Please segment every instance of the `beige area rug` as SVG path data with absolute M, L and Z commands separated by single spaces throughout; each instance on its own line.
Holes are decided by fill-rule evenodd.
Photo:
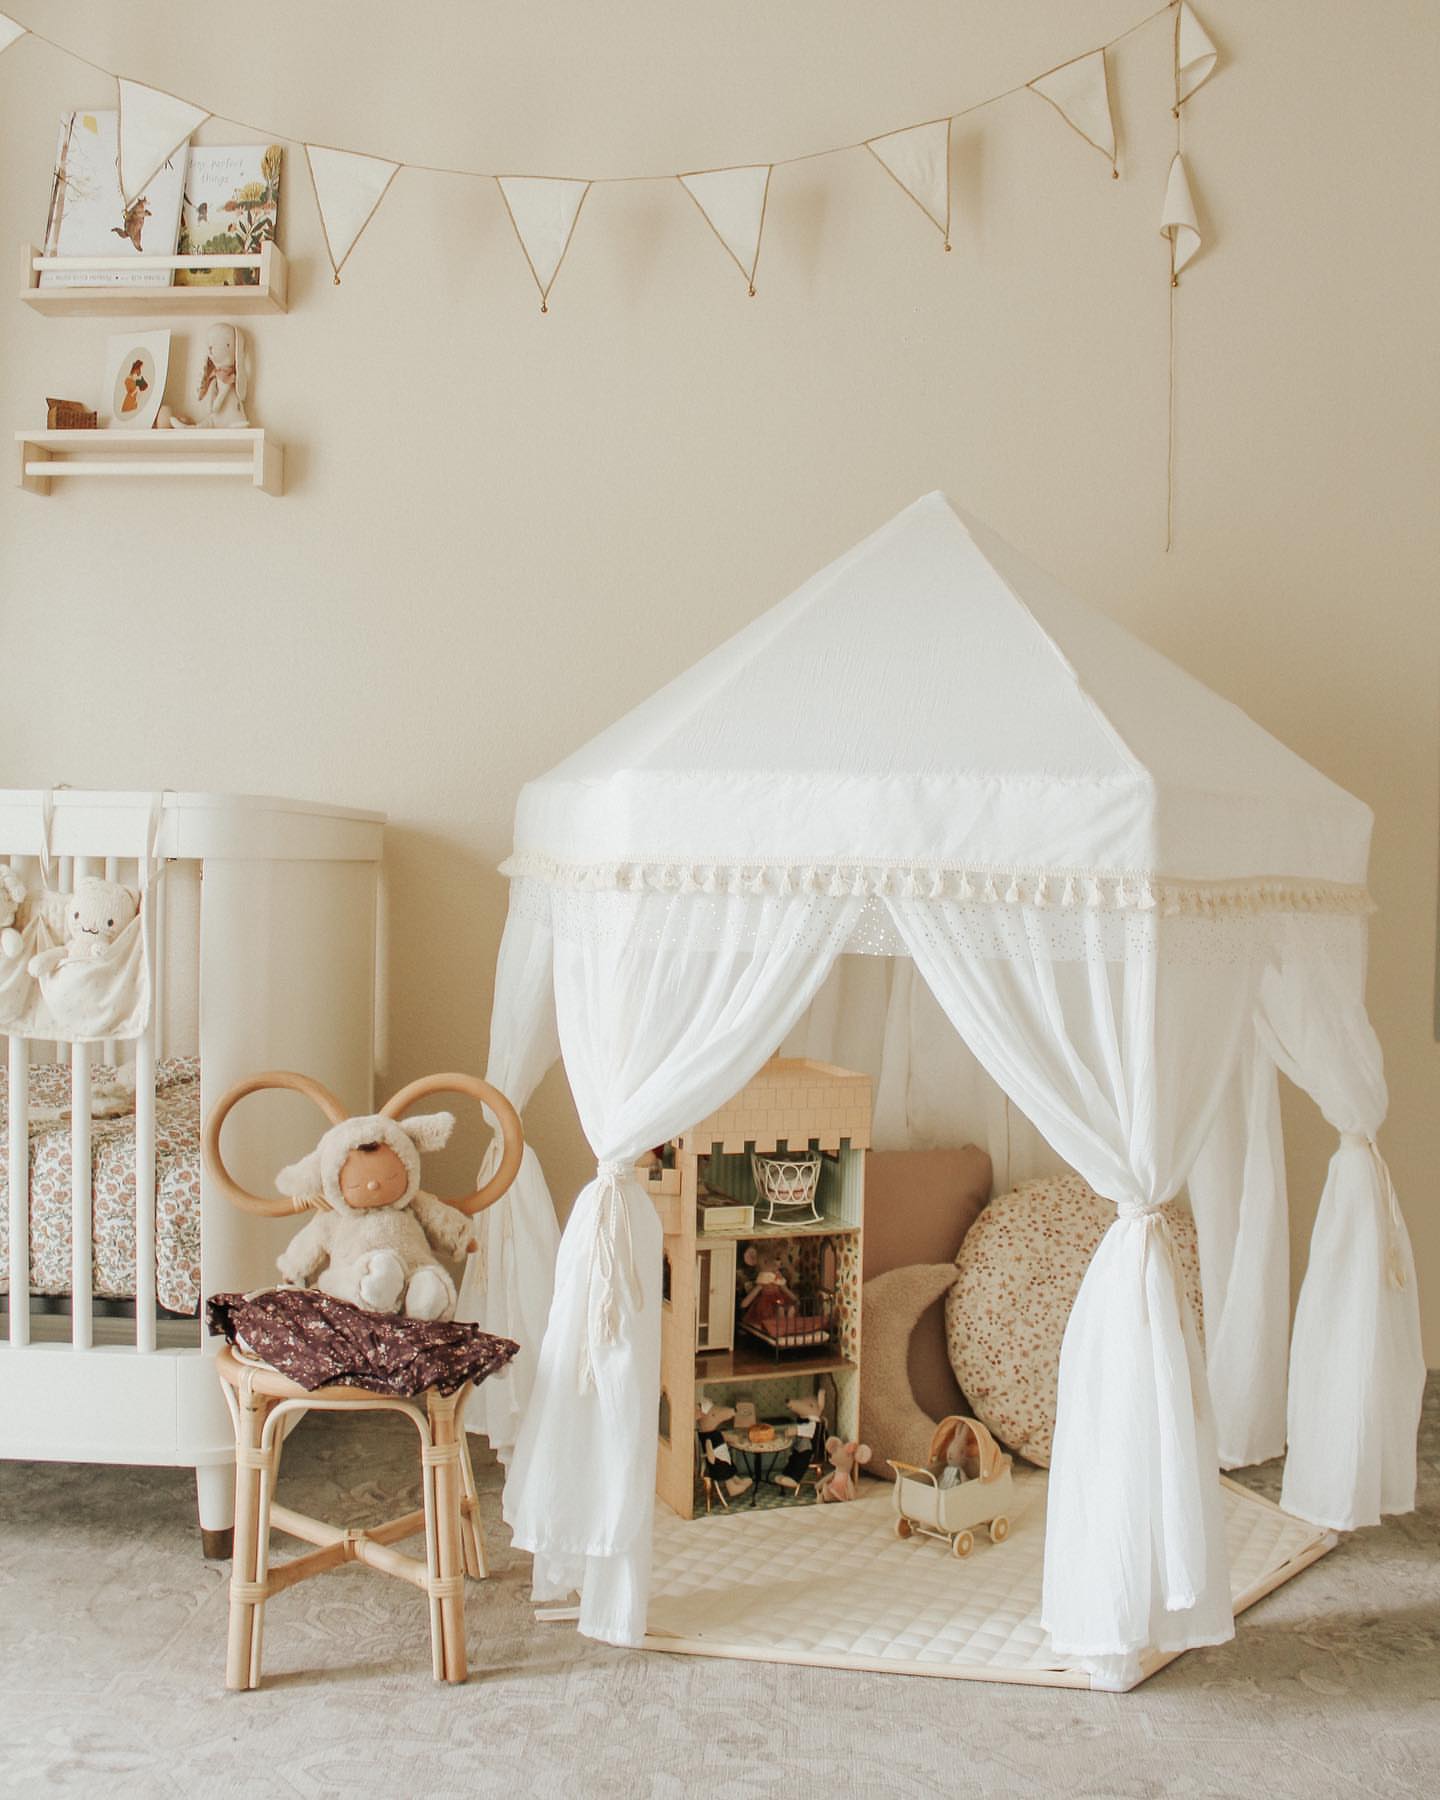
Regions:
M 647 1644 L 655 1650 L 901 1674 L 1089 1689 L 1089 1674 L 1051 1651 L 1040 1623 L 1047 1487 L 1043 1471 L 1017 1470 L 1009 1537 L 997 1546 L 979 1529 L 971 1556 L 958 1561 L 943 1542 L 920 1536 L 901 1543 L 895 1535 L 894 1488 L 868 1480 L 855 1503 L 752 1511 L 742 1507 L 685 1522 L 664 1507 L 658 1520 Z M 1337 1540 L 1232 1482 L 1224 1487 L 1233 1601 L 1237 1614 L 1334 1547 Z M 1142 1680 L 1175 1659 L 1154 1654 L 1142 1664 Z
M 534 1620 L 526 1557 L 510 1551 L 498 1509 L 498 1468 L 478 1470 L 495 1574 L 466 1598 L 472 1680 L 456 1691 L 431 1683 L 424 1601 L 407 1587 L 356 1567 L 297 1586 L 269 1603 L 263 1688 L 234 1696 L 222 1690 L 228 1567 L 200 1559 L 190 1478 L 176 1471 L 0 1463 L 0 1792 L 146 1800 L 532 1800 L 755 1800 L 756 1795 L 884 1795 L 886 1800 L 1285 1800 L 1434 1800 L 1440 1782 L 1440 1383 L 1432 1382 L 1423 1437 L 1422 1511 L 1357 1534 L 1247 1612 L 1233 1644 L 1184 1655 L 1130 1694 L 1117 1695 L 617 1650 Z M 414 1433 L 402 1420 L 309 1419 L 287 1445 L 280 1492 L 300 1509 L 363 1525 L 416 1504 Z M 1278 1467 L 1248 1473 L 1246 1483 L 1274 1496 Z

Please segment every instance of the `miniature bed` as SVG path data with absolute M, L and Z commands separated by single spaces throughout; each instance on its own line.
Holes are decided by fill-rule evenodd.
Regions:
M 511 1389 L 523 1417 L 510 1450 L 504 1508 L 517 1546 L 534 1554 L 537 1599 L 580 1593 L 579 1629 L 615 1644 L 645 1641 L 651 1581 L 664 1232 L 633 1167 L 640 1155 L 723 1106 L 784 1042 L 842 956 L 906 957 L 979 1063 L 1064 1162 L 1115 1210 L 1074 1303 L 1062 1351 L 1037 1612 L 1053 1656 L 1100 1687 L 1128 1688 L 1157 1657 L 1232 1637 L 1236 1591 L 1220 1443 L 1243 1443 L 1252 1461 L 1288 1448 L 1282 1506 L 1321 1535 L 1412 1509 L 1423 1362 L 1410 1242 L 1377 1140 L 1387 1103 L 1379 1049 L 1364 1009 L 1370 811 L 1110 619 L 1085 607 L 991 531 L 933 494 L 914 505 L 524 791 L 517 811 L 510 908 L 496 979 L 489 1077 L 522 1106 L 560 1050 L 598 1172 L 573 1205 L 553 1270 L 523 1239 L 549 1203 L 537 1166 L 493 1212 L 483 1324 L 505 1336 L 549 1308 L 539 1360 Z M 1338 1133 L 1287 1354 L 1288 1255 L 1275 1071 L 1306 1089 Z M 1186 1185 L 1202 1231 L 1207 1345 L 1202 1349 L 1161 1208 Z M 759 1514 L 691 1525 L 693 1532 L 788 1529 Z

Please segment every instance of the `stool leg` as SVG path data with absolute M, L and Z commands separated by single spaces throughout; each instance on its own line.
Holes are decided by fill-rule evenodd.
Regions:
M 433 1464 L 435 1545 L 433 1563 L 438 1576 L 443 1678 L 450 1683 L 463 1683 L 467 1677 L 463 1586 L 461 1449 L 458 1442 L 455 1415 L 455 1396 L 447 1397 L 432 1392 L 426 1395 L 433 1445 L 425 1454 Z
M 487 1578 L 489 1572 L 478 1495 L 469 1451 L 468 1436 L 462 1425 L 457 1433 L 461 1455 L 460 1465 L 464 1491 L 462 1502 L 462 1544 L 466 1575 L 477 1580 Z
M 280 1468 L 281 1452 L 288 1432 L 303 1414 L 298 1411 L 286 1414 L 267 1435 L 264 1426 L 275 1403 L 269 1402 L 262 1420 L 260 1438 L 262 1450 L 256 1505 L 256 1583 L 263 1587 L 268 1581 L 269 1569 L 271 1509 Z M 261 1675 L 265 1613 L 265 1603 L 262 1599 L 254 1607 L 251 1644 L 251 1687 L 258 1687 Z
M 244 1690 L 258 1685 L 259 1673 L 256 1654 L 257 1616 L 263 1605 L 255 1597 L 260 1561 L 260 1438 L 269 1403 L 243 1383 L 238 1392 L 235 1527 L 225 1685 L 232 1690 Z

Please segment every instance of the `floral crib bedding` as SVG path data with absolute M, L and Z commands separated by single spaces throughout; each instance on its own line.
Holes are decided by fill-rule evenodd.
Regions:
M 184 1315 L 197 1313 L 200 1294 L 200 1074 L 198 1057 L 161 1060 L 156 1072 L 156 1288 L 159 1305 Z M 70 1292 L 71 1250 L 70 1072 L 68 1064 L 48 1063 L 30 1069 L 30 1287 L 35 1295 L 62 1295 Z M 92 1117 L 92 1289 L 97 1297 L 125 1299 L 135 1296 L 135 1116 L 131 1097 L 128 1111 L 116 1117 Z M 8 1074 L 0 1064 L 0 1195 L 9 1191 Z M 10 1269 L 8 1208 L 0 1204 L 0 1291 L 8 1291 Z M 91 1073 L 96 1094 L 116 1087 L 116 1070 L 97 1062 Z

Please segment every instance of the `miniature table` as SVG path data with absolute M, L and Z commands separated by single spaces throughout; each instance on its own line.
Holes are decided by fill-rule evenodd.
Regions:
M 778 1487 L 771 1472 L 779 1459 L 787 1460 L 795 1446 L 796 1425 L 776 1423 L 774 1437 L 763 1442 L 754 1442 L 749 1438 L 747 1430 L 726 1429 L 721 1435 L 735 1456 L 737 1472 L 750 1477 L 752 1482 L 750 1506 L 755 1507 L 761 1482 L 765 1480 Z

